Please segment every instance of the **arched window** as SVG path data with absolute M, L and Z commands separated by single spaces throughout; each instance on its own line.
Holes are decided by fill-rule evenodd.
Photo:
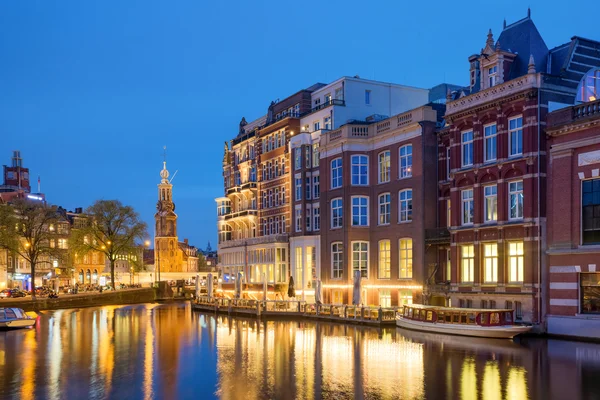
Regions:
M 577 102 L 588 102 L 595 101 L 600 99 L 600 68 L 593 68 L 585 74 L 580 82 L 577 92 Z
M 91 282 L 91 273 L 89 269 L 86 272 L 86 280 L 88 283 Z

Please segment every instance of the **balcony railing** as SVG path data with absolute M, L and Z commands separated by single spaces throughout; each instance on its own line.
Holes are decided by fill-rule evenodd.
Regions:
M 230 240 L 220 243 L 219 248 L 222 249 L 234 247 L 245 246 L 250 246 L 262 244 L 277 243 L 284 243 L 288 242 L 288 234 L 279 234 L 277 235 L 271 235 L 252 238 Z
M 345 100 L 332 99 L 328 101 L 317 105 L 311 109 L 310 113 L 318 111 L 331 105 L 334 105 L 345 106 Z
M 230 213 L 225 215 L 225 220 L 229 220 L 235 218 L 241 217 L 256 216 L 258 215 L 258 211 L 255 209 L 246 209 L 248 210 L 244 210 Z
M 572 115 L 573 119 L 578 119 L 590 117 L 595 116 L 600 116 L 600 99 L 593 102 L 584 103 L 573 107 L 573 113 Z
M 425 229 L 425 242 L 428 244 L 446 244 L 450 243 L 450 231 L 446 228 L 436 228 L 432 229 Z

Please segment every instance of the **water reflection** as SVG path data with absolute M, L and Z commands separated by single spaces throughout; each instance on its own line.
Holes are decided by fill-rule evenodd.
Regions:
M 171 304 L 95 308 L 44 312 L 36 329 L 0 333 L 0 399 L 105 399 L 109 398 L 138 399 L 220 398 L 225 399 L 351 399 L 355 398 L 392 399 L 450 398 L 463 399 L 593 399 L 600 391 L 596 378 L 600 368 L 600 345 L 592 344 L 528 339 L 518 343 L 426 334 L 393 329 L 376 329 L 321 323 L 246 320 L 193 313 L 187 304 Z

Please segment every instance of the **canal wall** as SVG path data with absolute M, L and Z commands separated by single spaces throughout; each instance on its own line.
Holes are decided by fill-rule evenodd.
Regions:
M 42 298 L 37 297 L 35 301 L 29 299 L 10 300 L 6 299 L 0 300 L 0 307 L 16 307 L 24 309 L 26 311 L 39 311 L 99 306 L 132 304 L 154 302 L 157 298 L 156 290 L 152 288 L 139 288 L 137 289 L 131 289 L 102 292 L 104 293 L 78 294 L 74 295 L 66 294 L 60 295 L 58 299 Z

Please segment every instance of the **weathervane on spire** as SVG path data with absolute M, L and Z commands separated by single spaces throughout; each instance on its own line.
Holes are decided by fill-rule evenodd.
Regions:
M 166 162 L 167 154 L 166 149 L 167 149 L 166 145 L 164 146 L 163 147 L 163 169 L 160 174 L 161 178 L 163 179 L 163 183 L 168 183 L 169 172 L 168 171 L 166 168 Z

